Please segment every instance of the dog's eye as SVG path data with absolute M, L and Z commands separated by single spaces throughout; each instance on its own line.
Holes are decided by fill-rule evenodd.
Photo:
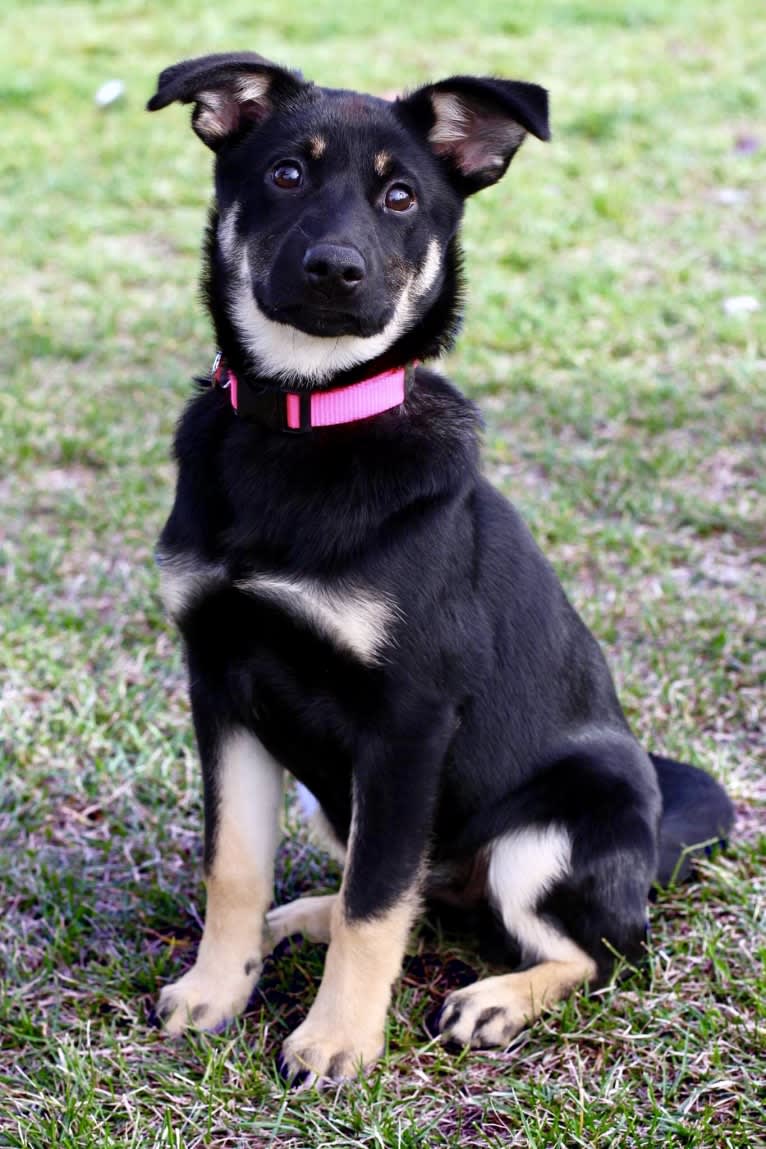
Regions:
M 299 187 L 302 183 L 303 175 L 301 168 L 296 162 L 283 162 L 278 164 L 272 169 L 271 176 L 273 183 L 277 186 L 284 189 L 291 189 Z
M 405 212 L 411 209 L 415 204 L 415 195 L 411 188 L 402 183 L 395 183 L 387 190 L 384 201 L 385 207 L 389 210 L 399 212 Z

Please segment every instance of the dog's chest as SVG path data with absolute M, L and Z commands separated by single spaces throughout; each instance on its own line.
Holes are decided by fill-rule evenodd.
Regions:
M 161 594 L 166 610 L 179 625 L 191 612 L 203 609 L 207 600 L 224 594 L 229 601 L 233 618 L 237 617 L 236 602 L 240 601 L 242 621 L 244 625 L 250 603 L 263 602 L 283 613 L 293 622 L 298 622 L 345 653 L 370 666 L 378 664 L 399 613 L 397 604 L 390 595 L 351 580 L 323 580 L 305 576 L 260 570 L 251 571 L 244 577 L 232 579 L 224 565 L 208 563 L 188 554 L 159 555 Z

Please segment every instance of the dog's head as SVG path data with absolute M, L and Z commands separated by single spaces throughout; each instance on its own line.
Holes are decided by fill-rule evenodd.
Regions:
M 157 110 L 176 100 L 193 103 L 192 127 L 216 155 L 216 202 L 210 239 L 208 295 L 221 339 L 234 338 L 252 373 L 295 385 L 319 386 L 362 364 L 396 362 L 432 354 L 451 339 L 456 323 L 458 257 L 456 237 L 466 196 L 499 180 L 527 133 L 548 139 L 547 94 L 534 84 L 463 76 L 432 84 L 393 102 L 349 91 L 322 89 L 253 53 L 216 55 L 185 61 L 164 71 L 148 109 Z

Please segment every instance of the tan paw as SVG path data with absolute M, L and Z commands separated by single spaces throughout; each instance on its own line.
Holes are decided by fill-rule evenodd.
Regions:
M 282 1071 L 289 1081 L 304 1088 L 313 1085 L 339 1081 L 355 1077 L 380 1056 L 384 1045 L 384 1033 L 365 1035 L 360 1033 L 344 1034 L 340 1026 L 325 1031 L 309 1017 L 285 1041 L 282 1048 Z
M 530 1003 L 521 991 L 509 990 L 506 977 L 485 979 L 453 992 L 446 998 L 439 1024 L 442 1041 L 452 1041 L 475 1048 L 507 1047 L 535 1015 Z
M 202 969 L 196 965 L 178 981 L 162 989 L 157 1006 L 157 1016 L 167 1034 L 174 1036 L 191 1027 L 206 1030 L 216 1030 L 241 1013 L 246 1006 L 261 969 L 261 961 L 251 960 L 243 964 L 241 969 L 211 972 Z
M 336 899 L 336 895 L 322 895 L 305 897 L 275 908 L 266 914 L 264 944 L 274 948 L 286 938 L 299 933 L 309 941 L 328 943 L 330 939 L 330 920 L 332 906 Z

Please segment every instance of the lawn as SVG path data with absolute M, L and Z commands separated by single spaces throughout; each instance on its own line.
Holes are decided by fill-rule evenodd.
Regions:
M 0 699 L 0 872 L 3 888 L 0 964 L 0 1146 L 69 1149 L 240 1147 L 624 1146 L 751 1147 L 764 1144 L 764 656 L 766 501 L 766 6 L 753 0 L 534 0 L 366 5 L 339 0 L 33 2 L 10 0 L 0 17 L 1 231 L 0 550 L 3 570 Z M 507 1052 L 452 1055 L 428 1040 L 425 1022 L 448 989 L 486 968 L 473 941 L 427 924 L 413 940 L 391 1012 L 386 1059 L 363 1081 L 322 1094 L 286 1092 L 274 1067 L 280 1041 L 305 1013 L 322 973 L 322 946 L 285 942 L 243 1020 L 223 1034 L 167 1041 L 149 1022 L 158 988 L 191 964 L 203 914 L 200 857 L 201 798 L 178 643 L 160 608 L 151 548 L 173 497 L 169 442 L 193 374 L 205 372 L 215 348 L 194 287 L 211 163 L 179 107 L 149 118 L 142 110 L 160 68 L 184 56 L 233 47 L 254 48 L 326 84 L 387 92 L 456 72 L 499 73 L 544 83 L 551 91 L 554 141 L 526 143 L 505 181 L 470 202 L 465 237 L 470 295 L 465 331 L 448 369 L 485 411 L 487 472 L 520 507 L 586 620 L 605 645 L 629 717 L 647 746 L 696 761 L 728 784 L 739 816 L 730 851 L 701 865 L 693 884 L 661 894 L 652 911 L 650 976 L 565 1004 Z M 303 838 L 289 811 L 278 871 L 278 901 L 337 884 L 338 874 Z M 103 110 L 93 100 L 101 83 L 122 79 L 125 97 Z

